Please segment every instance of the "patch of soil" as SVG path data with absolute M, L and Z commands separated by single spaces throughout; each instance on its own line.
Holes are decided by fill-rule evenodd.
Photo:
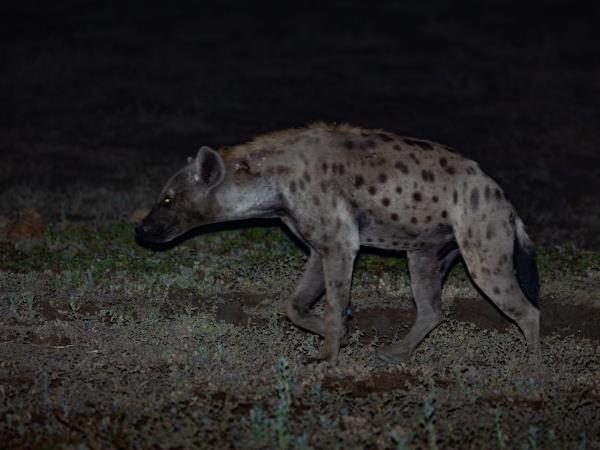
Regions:
M 363 397 L 372 394 L 386 393 L 395 390 L 404 390 L 417 383 L 418 379 L 415 375 L 400 371 L 396 372 L 377 372 L 364 379 L 356 379 L 352 376 L 338 377 L 326 375 L 321 384 L 324 390 L 336 390 L 352 397 Z M 433 380 L 438 387 L 447 387 L 448 381 L 439 377 L 434 376 Z
M 541 334 L 546 336 L 555 333 L 563 336 L 574 335 L 585 338 L 600 340 L 600 310 L 586 305 L 575 305 L 562 303 L 551 297 L 540 298 L 540 308 L 542 316 L 541 327 Z M 451 313 L 451 318 L 461 321 L 473 323 L 482 328 L 500 331 L 505 331 L 512 325 L 510 320 L 487 301 L 461 298 L 456 298 L 454 302 L 454 306 Z
M 367 308 L 356 311 L 351 320 L 350 325 L 351 329 L 357 329 L 361 331 L 360 343 L 364 343 L 372 341 L 374 337 L 385 343 L 393 341 L 397 333 L 405 334 L 414 321 L 416 310 L 411 309 L 388 308 L 375 306 L 376 307 Z
M 244 309 L 256 306 L 264 300 L 264 295 L 240 293 L 234 293 L 224 296 L 224 302 L 217 305 L 216 318 L 219 321 L 225 321 L 225 322 L 240 326 L 247 326 L 250 317 Z

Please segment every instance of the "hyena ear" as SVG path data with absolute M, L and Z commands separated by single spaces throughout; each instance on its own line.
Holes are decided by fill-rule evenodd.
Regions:
M 195 179 L 200 180 L 210 189 L 221 183 L 225 175 L 225 170 L 223 161 L 220 155 L 216 151 L 206 146 L 202 146 L 198 152 L 195 162 L 195 167 L 196 171 L 194 175 Z

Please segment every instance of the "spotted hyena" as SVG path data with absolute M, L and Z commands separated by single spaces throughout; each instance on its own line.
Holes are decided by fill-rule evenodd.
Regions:
M 251 218 L 279 218 L 311 251 L 305 274 L 285 304 L 287 316 L 295 325 L 324 337 L 322 348 L 314 357 L 334 361 L 347 339 L 351 281 L 355 259 L 361 245 L 385 249 L 406 251 L 417 315 L 414 325 L 402 341 L 381 350 L 378 355 L 386 361 L 400 361 L 410 356 L 419 342 L 443 320 L 441 301 L 442 282 L 453 260 L 460 254 L 465 262 L 472 280 L 507 316 L 516 322 L 525 336 L 530 351 L 538 348 L 540 315 L 537 305 L 539 286 L 532 244 L 519 217 L 499 186 L 472 161 L 450 151 L 447 147 L 428 141 L 398 136 L 392 133 L 340 125 L 315 124 L 306 128 L 276 132 L 255 138 L 252 142 L 216 151 L 205 147 L 168 181 L 153 209 L 136 229 L 138 240 L 155 243 L 166 242 L 199 225 Z M 326 291 L 326 306 L 324 318 L 313 314 L 310 309 Z

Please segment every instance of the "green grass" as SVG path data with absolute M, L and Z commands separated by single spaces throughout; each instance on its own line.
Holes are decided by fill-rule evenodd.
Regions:
M 55 272 L 90 272 L 94 278 L 102 277 L 111 272 L 126 271 L 132 274 L 167 274 L 181 271 L 182 267 L 192 268 L 199 255 L 221 257 L 230 266 L 253 266 L 267 263 L 275 258 L 292 257 L 301 257 L 301 251 L 282 229 L 276 227 L 266 228 L 252 228 L 211 233 L 195 237 L 170 250 L 158 252 L 141 247 L 135 242 L 132 224 L 114 224 L 93 226 L 70 225 L 49 227 L 44 240 L 30 242 L 0 242 L 0 270 L 24 273 L 48 270 Z M 592 270 L 600 270 L 600 254 L 578 249 L 572 246 L 537 249 L 537 258 L 542 280 L 552 280 L 564 274 L 583 275 Z M 356 271 L 379 277 L 386 273 L 407 272 L 407 265 L 405 256 L 383 256 L 363 252 L 357 260 Z M 458 264 L 449 276 L 450 281 L 466 281 L 466 274 L 462 265 Z

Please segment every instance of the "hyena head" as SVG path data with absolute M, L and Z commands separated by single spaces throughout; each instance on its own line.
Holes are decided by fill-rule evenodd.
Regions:
M 136 235 L 139 241 L 143 243 L 156 244 L 165 243 L 200 225 L 213 222 L 218 215 L 218 205 L 214 198 L 214 189 L 222 183 L 225 176 L 225 170 L 222 158 L 213 150 L 205 146 L 199 150 L 196 159 L 190 157 L 186 166 L 173 175 L 162 190 L 157 202 L 149 213 L 136 228 Z

